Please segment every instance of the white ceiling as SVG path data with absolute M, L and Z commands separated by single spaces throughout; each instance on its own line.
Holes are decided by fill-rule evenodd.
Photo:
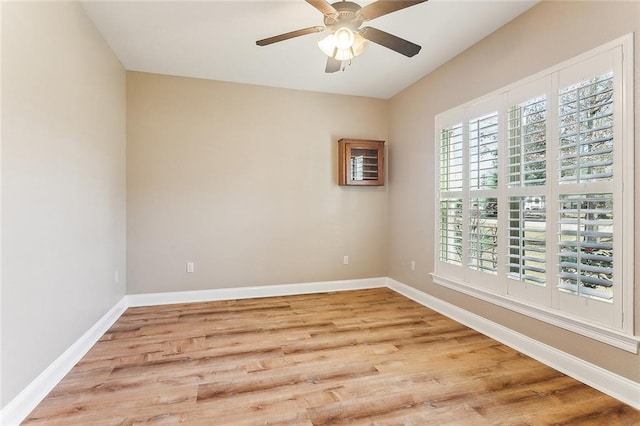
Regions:
M 327 34 L 316 33 L 262 47 L 256 46 L 256 40 L 299 29 L 323 24 L 323 14 L 303 0 L 127 1 L 105 1 L 87 0 L 82 3 L 86 11 L 126 69 L 130 70 L 331 93 L 355 95 L 387 99 L 413 83 L 531 7 L 539 1 L 515 0 L 432 0 L 370 21 L 365 24 L 399 36 L 422 46 L 419 55 L 409 58 L 373 43 L 344 70 L 329 75 L 324 72 L 326 57 L 315 44 Z M 355 1 L 362 6 L 372 1 Z

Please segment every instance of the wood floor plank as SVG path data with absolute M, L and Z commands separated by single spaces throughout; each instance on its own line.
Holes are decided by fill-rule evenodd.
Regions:
M 299 425 L 345 424 L 366 425 L 424 425 L 439 424 L 506 425 L 537 424 L 628 425 L 640 424 L 640 412 L 483 335 L 418 304 L 384 288 L 333 293 L 129 308 L 74 368 L 26 419 L 25 424 L 69 425 L 127 425 L 140 424 L 253 425 L 276 424 Z

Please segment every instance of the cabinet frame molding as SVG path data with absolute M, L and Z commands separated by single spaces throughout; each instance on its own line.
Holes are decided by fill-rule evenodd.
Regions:
M 385 178 L 384 167 L 384 147 L 385 141 L 364 139 L 343 138 L 338 141 L 338 184 L 342 186 L 383 186 Z M 354 172 L 355 162 L 358 161 L 361 168 L 359 171 Z M 361 178 L 355 178 L 357 174 Z

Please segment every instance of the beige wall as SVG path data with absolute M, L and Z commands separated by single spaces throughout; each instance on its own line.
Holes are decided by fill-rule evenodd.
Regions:
M 85 332 L 125 294 L 125 72 L 77 3 L 2 2 L 2 193 L 1 377 L 2 381 L 0 406 L 4 406 Z M 115 270 L 120 272 L 120 281 L 114 283 Z
M 390 137 L 393 142 L 390 155 L 390 276 L 435 296 L 607 369 L 640 382 L 640 357 L 522 316 L 434 284 L 429 274 L 433 269 L 434 131 L 434 115 L 521 79 L 628 33 L 640 31 L 640 2 L 553 2 L 541 3 L 393 98 L 390 107 Z M 635 101 L 636 105 L 636 140 L 640 132 L 640 89 L 640 42 L 636 39 Z M 640 224 L 640 173 L 636 173 L 636 224 Z M 636 331 L 640 329 L 640 303 L 636 303 Z M 640 265 L 640 240 L 636 239 L 636 265 Z M 417 270 L 413 273 L 409 267 L 410 260 L 416 260 Z M 636 165 L 640 166 L 640 149 L 636 149 Z M 640 285 L 636 284 L 636 301 L 640 300 Z
M 129 294 L 372 277 L 387 275 L 639 382 L 639 357 L 541 323 L 432 284 L 429 274 L 433 261 L 433 115 L 640 28 L 640 3 L 544 2 L 389 101 L 128 72 L 125 98 L 125 73 L 76 3 L 7 3 L 2 4 L 2 192 L 1 407 L 6 404 L 125 294 L 125 110 L 127 147 L 126 220 L 127 290 Z M 336 141 L 342 137 L 388 139 L 390 184 L 380 188 L 347 188 L 336 185 Z M 185 262 L 195 261 L 196 273 L 186 274 Z M 640 208 L 640 176 L 638 172 L 636 203 Z M 636 243 L 636 264 L 640 264 L 640 242 Z M 410 271 L 410 260 L 417 260 L 417 271 Z M 343 255 L 350 255 L 350 265 L 342 265 Z M 114 272 L 119 271 L 120 282 L 114 283 Z M 636 88 L 640 75 L 636 64 Z M 640 125 L 637 111 L 636 134 Z
M 337 140 L 342 137 L 388 139 L 388 102 L 369 98 L 341 96 L 142 73 L 128 72 L 127 77 L 127 271 L 129 294 L 307 282 L 385 276 L 387 272 L 387 187 L 354 188 L 337 186 Z M 195 273 L 186 273 L 185 263 L 195 262 Z M 343 265 L 344 255 L 350 256 L 350 265 Z

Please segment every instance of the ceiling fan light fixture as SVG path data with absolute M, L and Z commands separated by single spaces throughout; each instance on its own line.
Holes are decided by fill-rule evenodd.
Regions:
M 336 49 L 333 58 L 340 61 L 347 61 L 353 58 L 354 56 L 353 52 L 349 49 Z
M 335 40 L 336 46 L 339 50 L 345 50 L 350 48 L 353 46 L 355 39 L 353 31 L 346 27 L 342 27 L 337 30 L 334 33 Z
M 329 35 L 320 41 L 318 43 L 319 48 L 328 56 L 337 60 L 344 61 L 349 60 L 363 53 L 369 42 L 358 33 L 355 33 L 347 28 L 341 28 L 334 33 Z M 339 41 L 341 36 L 338 32 L 344 29 L 344 30 L 348 31 L 353 41 L 347 45 Z M 343 36 L 343 42 L 347 36 Z M 341 47 L 346 45 L 348 47 Z
M 318 42 L 318 46 L 323 53 L 330 57 L 333 57 L 334 51 L 335 53 L 336 45 L 335 37 L 332 33 Z
M 356 32 L 354 35 L 355 40 L 351 49 L 353 52 L 354 56 L 358 56 L 363 53 L 369 44 L 369 41 Z

